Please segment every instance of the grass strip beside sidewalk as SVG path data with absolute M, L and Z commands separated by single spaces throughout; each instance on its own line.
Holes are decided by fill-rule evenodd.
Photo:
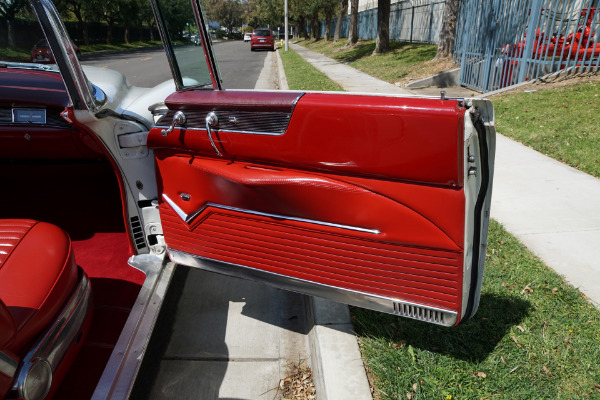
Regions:
M 414 43 L 395 41 L 390 41 L 390 51 L 382 54 L 372 55 L 375 48 L 375 40 L 360 40 L 355 47 L 345 48 L 346 38 L 335 43 L 331 40 L 327 41 L 323 40 L 316 41 L 300 40 L 297 43 L 306 47 L 311 50 L 321 53 L 339 62 L 347 64 L 361 71 L 379 79 L 402 86 L 411 81 L 426 77 L 455 67 L 452 60 L 446 59 L 438 61 L 432 61 L 436 54 L 437 48 L 436 44 Z
M 330 79 L 324 74 L 319 71 L 290 48 L 287 52 L 282 49 L 279 49 L 280 54 L 283 64 L 287 81 L 290 89 L 297 90 L 311 90 L 334 91 L 343 91 L 344 89 L 338 84 Z
M 596 79 L 572 85 L 543 90 L 544 84 L 535 85 L 541 90 L 527 92 L 509 93 L 491 99 L 495 105 L 497 132 L 510 137 L 540 152 L 596 177 L 600 178 L 600 80 Z
M 377 399 L 547 399 L 600 398 L 600 320 L 600 314 L 578 290 L 569 285 L 557 274 L 546 266 L 495 221 L 491 220 L 486 268 L 479 311 L 474 318 L 459 327 L 445 328 L 358 308 L 352 308 L 352 317 L 365 365 Z M 285 71 L 296 69 L 297 58 L 284 56 L 281 52 Z M 307 87 L 303 84 L 302 89 L 321 90 L 328 87 L 324 84 Z M 301 89 L 297 81 L 289 81 L 291 90 Z

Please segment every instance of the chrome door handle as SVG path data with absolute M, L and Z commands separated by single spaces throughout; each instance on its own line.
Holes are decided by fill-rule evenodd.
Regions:
M 211 127 L 214 128 L 218 127 L 218 123 L 219 123 L 217 114 L 214 112 L 209 112 L 207 116 L 205 121 L 206 123 L 206 128 L 209 140 L 214 150 L 218 156 L 222 155 L 215 144 L 212 137 L 212 132 Z
M 186 121 L 186 117 L 184 113 L 181 111 L 177 111 L 174 115 L 172 122 L 169 128 L 167 129 L 162 129 L 161 132 L 162 136 L 165 137 L 174 130 L 175 126 L 179 125 L 183 125 Z

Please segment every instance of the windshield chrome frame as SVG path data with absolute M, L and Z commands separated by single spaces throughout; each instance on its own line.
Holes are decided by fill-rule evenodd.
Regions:
M 179 65 L 174 51 L 172 42 L 162 16 L 163 13 L 157 0 L 150 0 L 151 5 L 163 45 L 175 83 L 177 91 L 198 89 L 198 87 L 184 85 Z M 221 82 L 208 31 L 207 30 L 201 6 L 198 0 L 190 0 L 191 5 L 199 32 L 200 40 L 206 60 L 206 64 L 210 75 L 213 90 L 222 90 Z
M 35 13 L 40 24 L 41 28 L 52 51 L 72 105 L 75 109 L 88 110 L 94 113 L 98 112 L 106 102 L 106 96 L 91 92 L 94 90 L 84 73 L 77 57 L 70 38 L 58 12 L 50 0 L 30 0 L 30 3 Z

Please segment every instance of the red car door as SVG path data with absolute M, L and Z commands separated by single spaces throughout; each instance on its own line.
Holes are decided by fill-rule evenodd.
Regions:
M 167 51 L 179 90 L 165 100 L 169 110 L 149 133 L 148 146 L 154 150 L 162 228 L 170 258 L 177 263 L 234 276 L 251 279 L 316 296 L 448 326 L 469 318 L 477 310 L 487 237 L 494 153 L 493 111 L 489 101 L 324 93 L 228 91 L 219 90 L 219 80 L 206 29 L 200 29 L 206 61 L 207 79 L 200 79 L 174 51 Z M 168 21 L 159 24 L 168 49 L 170 49 Z M 205 27 L 199 3 L 194 1 L 198 26 Z M 160 1 L 153 3 L 160 21 Z

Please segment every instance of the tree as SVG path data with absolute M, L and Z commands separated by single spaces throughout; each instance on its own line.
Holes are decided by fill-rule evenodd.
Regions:
M 329 40 L 331 28 L 331 24 L 334 14 L 339 3 L 339 0 L 322 0 L 322 9 L 325 15 L 325 29 L 324 38 L 326 41 Z
M 334 34 L 334 42 L 338 42 L 340 38 L 341 24 L 342 26 L 343 18 L 347 15 L 348 9 L 348 0 L 342 0 L 341 5 L 342 8 L 338 17 Z
M 7 34 L 8 48 L 13 49 L 17 46 L 15 41 L 13 23 L 17 15 L 25 6 L 25 0 L 2 0 L 0 3 L 0 16 L 3 16 L 5 18 L 7 25 Z
M 209 18 L 209 19 L 217 21 L 222 25 L 227 27 L 228 32 L 232 33 L 234 27 L 241 26 L 242 22 L 242 17 L 244 14 L 244 8 L 240 0 L 210 0 L 206 2 L 206 12 Z
M 72 14 L 77 20 L 78 28 L 82 30 L 84 44 L 89 46 L 89 37 L 88 24 L 90 15 L 89 8 L 89 3 L 85 0 L 63 0 L 61 1 L 56 1 L 55 3 L 57 7 L 63 14 L 66 12 Z
M 373 55 L 383 53 L 389 50 L 389 22 L 390 16 L 391 0 L 378 0 L 377 21 L 377 29 L 376 46 L 373 53 Z
M 446 0 L 438 42 L 438 46 L 436 55 L 434 59 L 438 59 L 452 56 L 453 55 L 459 7 L 459 0 Z
M 346 47 L 351 47 L 355 45 L 358 41 L 358 6 L 359 0 L 351 0 L 351 8 L 349 30 L 348 39 Z

